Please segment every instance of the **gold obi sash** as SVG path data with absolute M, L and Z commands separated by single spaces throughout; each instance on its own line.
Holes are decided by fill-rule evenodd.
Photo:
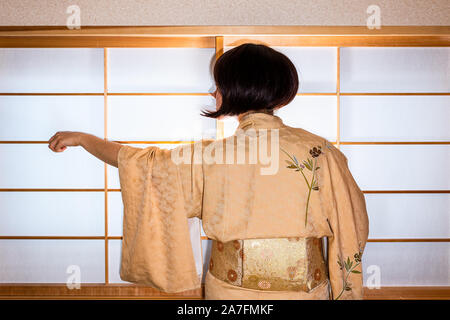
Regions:
M 209 268 L 210 273 L 217 278 L 230 284 L 250 289 L 278 291 L 303 291 L 308 292 L 328 279 L 327 271 L 322 252 L 322 240 L 317 238 L 297 238 L 250 239 L 229 241 L 225 243 L 213 240 Z

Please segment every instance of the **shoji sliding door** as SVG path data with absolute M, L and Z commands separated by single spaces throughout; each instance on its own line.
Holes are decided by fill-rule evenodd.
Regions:
M 295 41 L 287 47 L 271 46 L 287 55 L 295 64 L 299 72 L 300 86 L 298 95 L 290 104 L 279 110 L 278 114 L 286 124 L 296 127 L 301 127 L 328 139 L 344 152 L 348 159 L 350 168 L 358 184 L 365 194 L 370 223 L 369 242 L 363 259 L 365 284 L 385 286 L 450 286 L 450 51 L 449 47 L 306 47 Z M 224 131 L 225 136 L 232 134 L 238 124 L 234 119 L 225 120 Z M 234 37 L 233 43 L 245 42 Z M 232 47 L 225 46 L 224 51 Z
M 123 210 L 117 169 L 103 164 L 79 147 L 55 154 L 49 150 L 46 142 L 57 131 L 68 130 L 89 132 L 100 137 L 143 148 L 150 145 L 170 148 L 204 138 L 219 138 L 233 134 L 238 123 L 232 119 L 217 122 L 199 116 L 200 109 L 214 106 L 214 100 L 207 94 L 213 90 L 210 72 L 211 59 L 238 44 L 251 41 L 261 41 L 288 55 L 298 68 L 301 83 L 297 98 L 277 113 L 288 125 L 300 127 L 327 138 L 345 153 L 354 177 L 365 194 L 370 222 L 370 234 L 364 257 L 364 277 L 366 285 L 379 284 L 381 288 L 419 286 L 450 287 L 450 52 L 448 38 L 438 36 L 423 36 L 418 31 L 405 36 L 354 37 L 347 32 L 326 36 L 292 35 L 250 36 L 231 35 L 237 28 L 222 32 L 206 32 L 195 37 L 190 29 L 182 36 L 135 37 L 124 35 L 117 41 L 115 29 L 110 40 L 95 36 L 69 40 L 63 35 L 40 39 L 0 38 L 0 91 L 0 295 L 77 295 L 76 290 L 67 291 L 65 283 L 78 266 L 81 273 L 81 295 L 96 297 L 108 296 L 151 297 L 159 292 L 141 290 L 120 281 L 119 270 Z M 207 271 L 210 243 L 197 221 L 191 220 L 191 237 L 200 273 Z M 46 283 L 61 284 L 48 291 L 42 289 Z M 73 41 L 79 48 L 66 48 Z M 14 285 L 22 285 L 16 292 Z M 26 286 L 38 283 L 43 286 Z M 200 292 L 190 295 L 200 297 Z
M 107 50 L 108 70 L 108 109 L 107 122 L 109 139 L 139 147 L 149 146 L 148 142 L 152 142 L 162 148 L 174 148 L 180 143 L 188 143 L 205 138 L 216 138 L 216 125 L 214 120 L 200 116 L 200 110 L 206 108 L 215 109 L 215 102 L 208 92 L 213 92 L 213 83 L 210 71 L 210 65 L 215 55 L 215 48 L 112 48 Z M 109 241 L 110 283 L 121 282 L 119 272 L 121 240 L 116 239 L 122 235 L 122 217 L 123 209 L 120 192 L 110 192 L 108 196 L 110 217 L 108 229 L 112 239 Z M 203 265 L 200 221 L 195 218 L 190 220 L 191 241 L 196 258 L 198 275 L 202 276 Z M 108 188 L 112 191 L 120 191 L 118 169 L 108 166 Z
M 86 152 L 82 147 L 69 148 L 61 153 L 53 153 L 48 147 L 47 140 L 57 131 L 84 131 L 100 137 L 143 148 L 154 144 L 162 148 L 171 148 L 203 138 L 216 138 L 216 121 L 199 116 L 202 108 L 215 108 L 215 103 L 210 95 L 213 83 L 210 74 L 210 65 L 216 50 L 210 47 L 155 47 L 144 48 L 0 48 L 0 281 L 0 285 L 36 283 L 66 283 L 77 268 L 82 286 L 89 283 L 105 284 L 122 283 L 119 274 L 123 209 L 117 168 L 106 165 Z M 202 261 L 200 223 L 199 219 L 190 219 L 191 239 L 200 277 L 202 272 Z
M 363 261 L 367 267 L 371 265 L 380 266 L 381 286 L 450 286 L 450 191 L 450 48 L 431 47 L 427 48 L 341 48 L 340 85 L 340 132 L 341 148 L 349 160 L 349 165 L 361 189 L 365 191 L 370 221 L 370 241 Z M 369 277 L 373 270 L 368 273 L 366 268 L 365 277 Z
M 78 130 L 92 133 L 104 138 L 103 103 L 103 49 L 41 48 L 32 49 L 16 48 L 0 48 L 0 140 L 0 237 L 0 283 L 66 283 L 71 266 L 77 266 L 81 272 L 81 282 L 105 282 L 105 241 L 100 239 L 104 234 L 105 215 L 104 194 L 104 168 L 102 163 L 90 156 L 79 147 L 57 154 L 52 152 L 45 143 L 57 130 Z

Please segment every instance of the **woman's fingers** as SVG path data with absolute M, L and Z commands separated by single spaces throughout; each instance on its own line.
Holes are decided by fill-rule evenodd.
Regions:
M 51 150 L 56 152 L 56 147 L 59 142 L 59 139 L 56 138 L 54 139 L 49 143 L 49 147 Z
M 58 132 L 50 138 L 49 143 L 49 147 L 52 151 L 57 152 L 63 151 L 64 150 L 60 150 L 62 145 L 63 146 L 64 146 L 62 142 L 63 142 L 63 135 L 59 132 Z
M 48 147 L 52 150 L 53 150 L 54 140 L 55 142 L 54 135 L 53 137 L 49 139 L 49 142 Z
M 53 135 L 48 141 L 49 145 L 50 145 L 55 138 L 55 135 Z
M 61 152 L 65 150 L 66 148 L 66 147 L 62 139 L 57 139 L 54 148 L 55 153 L 56 152 Z
M 76 146 L 80 145 L 80 132 L 64 131 L 62 132 L 58 132 L 49 139 L 49 147 L 52 151 L 56 152 L 60 152 L 65 150 L 68 146 Z
M 59 132 L 56 133 L 50 138 L 48 142 L 49 142 L 49 146 L 58 136 L 59 138 Z

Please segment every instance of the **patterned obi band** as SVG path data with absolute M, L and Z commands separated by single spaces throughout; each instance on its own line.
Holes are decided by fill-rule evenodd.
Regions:
M 213 239 L 209 269 L 210 273 L 215 277 L 232 285 L 250 289 L 278 291 L 303 291 L 308 292 L 328 280 L 327 270 L 322 253 L 322 241 L 317 238 L 275 238 L 271 239 L 254 239 L 236 240 L 223 243 Z

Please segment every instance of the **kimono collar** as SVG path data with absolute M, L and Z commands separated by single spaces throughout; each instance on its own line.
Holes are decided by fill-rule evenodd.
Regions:
M 257 129 L 262 129 L 279 128 L 284 125 L 282 119 L 278 116 L 267 113 L 261 112 L 248 112 L 243 115 L 239 122 L 237 129 L 246 129 L 251 127 Z

